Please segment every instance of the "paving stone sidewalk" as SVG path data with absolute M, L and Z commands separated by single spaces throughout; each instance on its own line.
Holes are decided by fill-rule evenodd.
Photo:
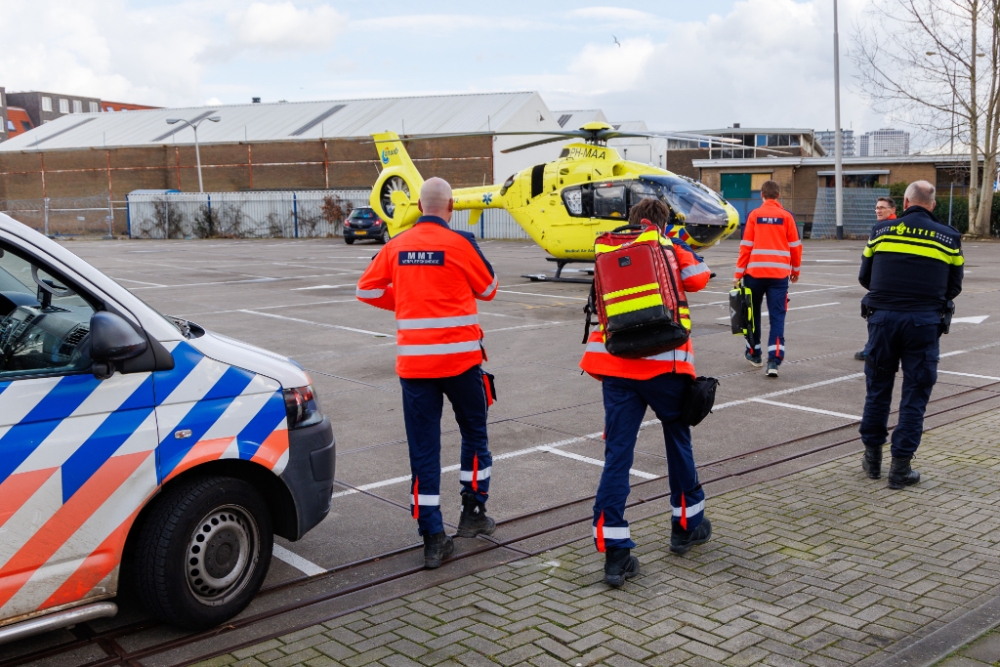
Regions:
M 863 476 L 856 456 L 709 499 L 707 512 L 716 531 L 712 541 L 681 558 L 668 553 L 670 522 L 666 514 L 632 524 L 643 574 L 618 591 L 602 584 L 603 559 L 589 539 L 359 611 L 295 633 L 200 663 L 204 666 L 308 666 L 464 667 L 531 665 L 535 667 L 607 665 L 612 667 L 746 665 L 833 667 L 876 664 L 1000 592 L 1000 410 L 927 432 L 915 463 L 924 480 L 911 490 L 891 491 Z

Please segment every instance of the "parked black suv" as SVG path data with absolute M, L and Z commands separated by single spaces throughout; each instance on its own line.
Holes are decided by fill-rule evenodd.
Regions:
M 371 239 L 383 244 L 387 242 L 390 238 L 386 223 L 381 219 L 372 208 L 367 207 L 354 208 L 344 223 L 344 239 L 346 244 L 353 244 L 356 239 Z

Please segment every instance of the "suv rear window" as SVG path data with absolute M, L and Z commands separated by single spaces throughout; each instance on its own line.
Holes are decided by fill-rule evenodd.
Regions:
M 374 211 L 371 209 L 354 209 L 349 217 L 352 219 L 371 219 L 375 217 Z

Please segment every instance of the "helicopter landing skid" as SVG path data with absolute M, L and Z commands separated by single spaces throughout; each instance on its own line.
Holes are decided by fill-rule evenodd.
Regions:
M 562 272 L 566 265 L 570 263 L 588 263 L 592 264 L 594 260 L 585 260 L 559 259 L 550 257 L 546 260 L 557 264 L 557 268 L 554 276 L 550 276 L 546 274 L 526 274 L 522 276 L 534 282 L 555 282 L 592 284 L 593 278 L 562 277 Z M 593 276 L 593 268 L 578 270 L 579 271 Z

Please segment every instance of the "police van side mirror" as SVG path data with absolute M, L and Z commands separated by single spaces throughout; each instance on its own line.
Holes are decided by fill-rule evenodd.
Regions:
M 114 362 L 133 358 L 143 353 L 147 347 L 147 341 L 128 323 L 118 315 L 105 311 L 98 311 L 92 316 L 90 324 L 91 358 L 94 362 L 94 375 L 102 380 L 114 373 Z

